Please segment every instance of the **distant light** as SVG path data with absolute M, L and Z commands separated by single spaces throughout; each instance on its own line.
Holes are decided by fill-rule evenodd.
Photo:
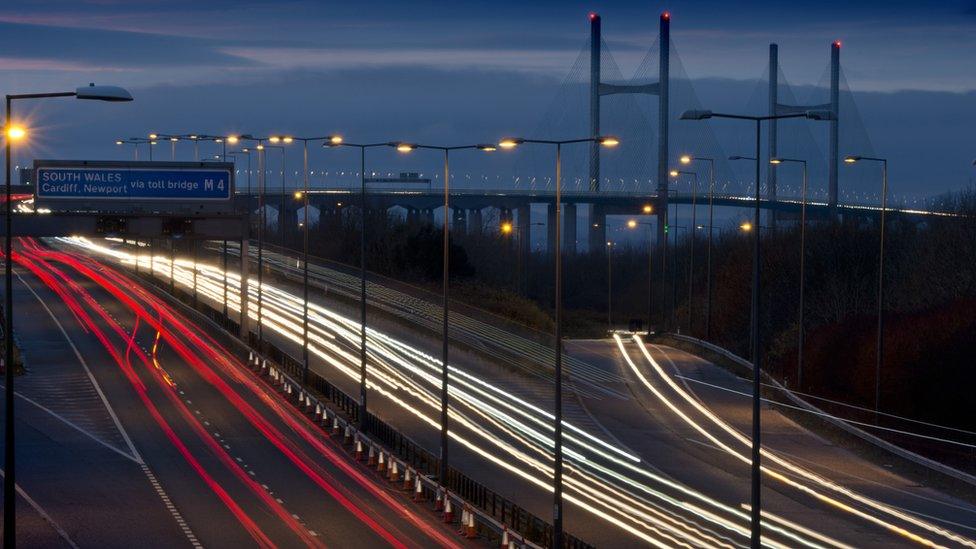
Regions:
M 652 206 L 649 204 L 643 206 L 642 210 L 644 214 L 651 214 L 653 210 Z
M 158 134 L 154 133 L 151 133 L 147 136 L 151 139 L 156 139 L 158 138 Z
M 290 136 L 286 136 L 282 138 L 282 141 L 287 144 L 289 144 L 293 142 L 294 140 L 294 138 Z
M 613 245 L 614 244 L 610 241 L 607 241 L 606 245 L 609 247 Z
M 740 229 L 745 232 L 748 232 L 752 230 L 752 224 L 749 222 L 742 222 L 744 223 L 740 224 Z
M 504 222 L 500 225 L 500 229 L 503 234 L 509 234 L 513 232 L 513 227 L 512 223 L 508 222 Z
M 627 224 L 628 228 L 634 229 L 638 226 L 638 222 L 635 220 L 631 219 L 627 221 Z
M 215 141 L 213 142 L 218 143 L 222 143 L 224 140 L 221 138 L 217 138 L 213 140 Z
M 281 141 L 281 138 L 277 136 L 272 136 L 268 138 L 271 143 L 277 143 Z
M 329 137 L 329 142 L 334 145 L 338 145 L 343 143 L 343 137 L 340 135 L 333 135 Z
M 303 198 L 303 192 L 301 191 L 295 191 L 294 194 L 294 198 L 297 200 L 299 200 Z
M 594 12 L 590 12 L 589 14 L 589 18 L 592 22 L 593 21 L 599 18 L 599 16 L 598 14 Z
M 154 140 L 149 142 L 150 145 L 157 145 L 158 143 L 158 142 Z
M 669 20 L 671 16 L 669 11 L 666 11 L 662 13 L 662 19 Z
M 479 150 L 487 152 L 493 152 L 497 150 L 496 146 L 492 144 L 481 144 L 476 146 Z
M 176 142 L 179 141 L 179 138 L 175 137 L 171 137 L 168 139 L 172 142 Z
M 258 151 L 264 150 L 264 145 L 260 143 L 255 147 Z
M 672 170 L 668 173 L 672 177 L 678 177 L 679 175 L 679 171 L 677 170 Z
M 116 140 L 115 143 L 117 145 L 123 145 L 124 143 L 124 141 L 120 140 Z
M 836 40 L 833 44 L 835 47 L 839 48 L 842 46 L 842 42 L 840 40 Z
M 188 135 L 189 139 L 194 140 L 198 139 L 198 136 L 196 135 Z
M 230 135 L 226 137 L 227 141 L 227 142 L 231 144 L 235 144 L 239 142 L 239 137 L 235 135 Z
M 680 163 L 683 164 L 690 164 L 692 161 L 692 157 L 689 155 L 682 155 L 679 159 Z

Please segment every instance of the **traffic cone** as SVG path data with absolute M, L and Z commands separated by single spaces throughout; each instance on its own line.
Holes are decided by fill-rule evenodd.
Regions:
M 413 478 L 411 470 L 408 466 L 404 471 L 402 488 L 405 492 L 411 490 L 413 483 Z
M 262 371 L 267 369 L 268 365 L 267 366 L 267 361 L 266 359 L 262 361 L 261 368 Z
M 478 537 L 477 527 L 474 512 L 469 510 L 468 513 L 466 526 L 465 533 L 465 537 L 469 539 L 474 539 Z
M 357 438 L 355 445 L 355 457 L 356 461 L 362 461 L 363 457 L 363 450 L 362 441 Z
M 376 455 L 374 446 L 370 444 L 369 448 L 367 465 L 371 467 L 376 465 L 377 463 Z
M 459 523 L 459 529 L 457 533 L 467 538 L 466 532 L 468 517 L 468 513 L 466 505 L 463 505 Z
M 518 549 L 517 545 L 515 540 L 513 538 L 508 545 L 508 549 Z
M 415 485 L 414 490 L 413 501 L 418 503 L 424 501 L 423 484 L 418 476 L 415 480 Z
M 317 419 L 322 417 L 322 409 L 320 404 L 316 402 L 315 408 L 315 412 L 314 414 L 316 418 Z
M 388 467 L 389 472 L 388 481 L 395 483 L 399 479 L 398 462 L 392 458 L 392 454 L 391 456 L 389 469 Z
M 386 464 L 384 452 L 381 450 L 379 453 L 377 467 L 377 471 L 381 473 L 385 472 L 387 467 Z
M 443 493 L 441 489 L 437 488 L 436 496 L 435 499 L 434 510 L 438 512 L 443 511 L 444 507 L 444 502 Z
M 448 497 L 444 497 L 443 518 L 444 522 L 449 524 L 453 523 L 454 517 L 453 511 L 450 499 Z
M 351 444 L 352 442 L 352 434 L 350 426 L 347 424 L 345 429 L 344 438 L 344 444 Z M 338 420 L 336 420 L 336 425 L 338 425 Z
M 253 363 L 254 354 L 253 351 L 249 351 L 248 364 Z
M 338 415 L 334 415 L 333 418 L 332 434 L 337 436 L 340 432 L 340 428 Z
M 501 549 L 507 549 L 511 542 L 507 526 L 504 526 L 503 529 L 500 546 Z

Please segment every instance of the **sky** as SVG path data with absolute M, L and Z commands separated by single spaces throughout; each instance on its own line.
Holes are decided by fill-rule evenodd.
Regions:
M 655 41 L 659 14 L 667 9 L 672 15 L 672 40 L 701 103 L 744 111 L 765 69 L 768 43 L 778 42 L 783 73 L 793 86 L 816 85 L 824 75 L 830 42 L 841 39 L 844 72 L 874 152 L 895 159 L 891 166 L 892 190 L 906 196 L 932 195 L 972 185 L 976 106 L 976 0 L 913 2 L 652 1 L 648 2 L 553 0 L 362 1 L 342 2 L 299 0 L 266 1 L 106 0 L 8 0 L 0 5 L 0 88 L 9 93 L 60 91 L 90 82 L 126 86 L 137 99 L 132 104 L 114 105 L 59 100 L 16 103 L 15 116 L 25 116 L 31 128 L 31 144 L 16 155 L 17 164 L 36 158 L 129 158 L 132 150 L 113 146 L 115 138 L 160 133 L 230 133 L 316 135 L 337 132 L 360 141 L 401 139 L 442 144 L 477 142 L 535 131 L 587 40 L 588 12 L 601 13 L 604 36 L 623 75 L 629 76 Z M 437 159 L 420 155 L 406 160 L 379 151 L 375 164 L 391 170 L 434 170 Z M 473 163 L 469 169 L 487 177 L 510 176 L 520 165 L 508 158 L 497 167 Z M 323 161 L 317 154 L 313 162 L 322 169 L 355 168 L 354 158 L 339 154 Z M 288 151 L 286 159 L 298 162 L 297 152 Z M 724 148 L 738 146 L 735 137 Z

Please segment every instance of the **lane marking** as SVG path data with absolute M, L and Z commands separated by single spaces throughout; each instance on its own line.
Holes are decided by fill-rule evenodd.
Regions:
M 75 549 L 79 549 L 79 546 L 74 542 L 63 528 L 57 523 L 53 519 L 37 502 L 26 493 L 18 483 L 15 483 L 15 491 L 47 522 L 48 522 L 61 538 L 71 547 Z M 0 478 L 5 478 L 5 471 L 0 467 Z
M 15 273 L 20 281 L 38 301 L 51 318 L 74 353 L 130 450 L 133 456 L 137 459 L 142 471 L 190 543 L 195 547 L 202 547 L 196 536 L 159 482 L 138 451 L 91 371 L 86 361 L 64 327 L 53 312 L 32 287 L 19 273 Z

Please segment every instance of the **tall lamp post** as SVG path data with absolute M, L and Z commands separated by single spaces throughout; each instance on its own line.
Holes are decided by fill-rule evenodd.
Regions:
M 151 147 L 150 143 L 152 140 L 144 138 L 127 138 L 125 139 L 119 139 L 114 142 L 118 146 L 122 146 L 128 144 L 133 145 L 133 158 L 135 161 L 139 161 L 139 144 L 147 144 L 147 146 Z
M 698 182 L 698 173 L 692 171 L 672 170 L 669 174 L 673 177 L 677 177 L 681 175 L 689 175 L 693 176 L 691 191 L 691 216 L 690 229 L 688 233 L 690 241 L 689 257 L 688 290 L 687 306 L 688 308 L 688 334 L 693 337 L 693 291 L 694 269 L 694 255 L 697 202 L 696 202 Z
M 648 297 L 648 324 L 647 329 L 649 335 L 651 330 L 651 317 L 653 296 L 652 287 L 653 259 L 653 247 L 652 243 L 655 224 L 648 222 L 640 222 L 635 219 L 631 219 L 626 222 L 629 229 L 636 229 L 638 226 L 643 225 L 648 227 L 648 279 L 647 283 Z M 651 205 L 645 205 L 642 210 L 643 213 L 648 215 L 652 213 L 653 209 Z
M 678 159 L 681 164 L 688 165 L 696 161 L 707 162 L 709 167 L 708 210 L 708 232 L 706 240 L 706 308 L 705 331 L 705 340 L 709 342 L 711 334 L 712 290 L 713 286 L 712 279 L 712 256 L 713 222 L 713 200 L 715 181 L 715 177 L 714 158 L 688 155 L 683 155 Z
M 283 218 L 286 205 L 286 175 L 286 162 L 285 147 L 277 144 L 291 144 L 295 139 L 291 136 L 283 136 L 273 135 L 267 139 L 273 145 L 266 145 L 267 148 L 273 148 L 281 151 L 281 176 L 280 201 L 278 218 L 279 246 L 283 249 L 285 246 L 285 239 Z
M 760 295 L 760 231 L 756 229 L 754 233 L 753 248 L 753 267 L 751 308 L 752 312 L 751 325 L 751 335 L 753 370 L 751 478 L 751 548 L 760 549 L 761 543 L 761 466 L 760 462 L 761 434 L 760 418 L 761 360 L 759 325 Z M 807 118 L 813 120 L 834 120 L 834 114 L 829 111 L 811 111 L 780 115 L 754 116 L 716 113 L 709 110 L 689 110 L 681 114 L 681 120 L 704 120 L 714 118 L 723 118 L 753 122 L 755 127 L 755 185 L 754 226 L 760 226 L 761 192 L 760 178 L 761 174 L 761 129 L 763 121 L 791 118 Z
M 884 358 L 884 270 L 885 248 L 885 224 L 887 205 L 888 183 L 888 170 L 887 159 L 881 158 L 856 155 L 847 155 L 843 161 L 848 164 L 853 164 L 860 161 L 870 161 L 882 164 L 882 197 L 879 228 L 880 233 L 877 296 L 877 325 L 876 348 L 875 386 L 875 411 L 880 412 L 881 384 L 881 370 Z
M 11 141 L 25 138 L 26 130 L 22 127 L 13 125 L 12 104 L 14 100 L 66 97 L 114 102 L 132 101 L 132 95 L 123 88 L 112 86 L 97 86 L 91 84 L 77 88 L 72 92 L 38 93 L 6 95 L 4 134 L 6 180 L 5 225 L 5 294 L 4 345 L 5 349 L 4 362 L 5 373 L 4 470 L 3 488 L 4 492 L 4 519 L 3 546 L 13 548 L 16 544 L 15 511 L 16 498 L 15 485 L 14 419 L 14 355 L 13 350 L 12 239 L 11 166 Z
M 774 157 L 769 160 L 770 164 L 775 167 L 785 163 L 796 163 L 802 165 L 801 208 L 800 233 L 799 291 L 798 318 L 798 344 L 797 367 L 797 390 L 802 390 L 804 347 L 805 326 L 804 322 L 805 308 L 805 238 L 808 180 L 808 165 L 806 160 L 780 157 Z
M 609 136 L 594 136 L 587 138 L 561 141 L 514 138 L 505 138 L 499 142 L 499 148 L 512 149 L 524 143 L 542 144 L 555 146 L 555 251 L 554 255 L 555 267 L 555 355 L 554 378 L 555 391 L 554 400 L 555 413 L 554 426 L 554 496 L 553 519 L 553 547 L 563 547 L 563 498 L 562 463 L 563 459 L 562 442 L 562 328 L 561 324 L 562 308 L 561 239 L 561 145 L 577 143 L 596 143 L 602 146 L 611 147 L 619 145 L 619 139 Z
M 442 151 L 444 155 L 443 170 L 443 231 L 442 254 L 442 281 L 443 285 L 442 308 L 442 360 L 440 410 L 440 454 L 439 481 L 442 487 L 446 490 L 447 482 L 449 437 L 448 432 L 449 417 L 448 410 L 449 397 L 448 384 L 449 324 L 449 266 L 450 222 L 449 218 L 450 204 L 450 165 L 449 160 L 451 151 L 472 149 L 490 152 L 497 150 L 494 144 L 484 144 L 453 146 L 439 146 L 416 144 L 409 148 L 396 147 L 400 151 L 406 153 L 416 149 L 428 149 Z
M 608 334 L 611 334 L 613 330 L 612 319 L 612 253 L 614 245 L 613 241 L 608 240 L 606 243 L 607 253 L 607 274 L 608 278 L 607 283 L 607 306 Z
M 365 423 L 367 408 L 367 382 L 366 311 L 366 218 L 367 206 L 366 187 L 365 154 L 366 149 L 387 146 L 394 147 L 401 152 L 409 152 L 414 147 L 406 143 L 389 142 L 364 144 L 346 143 L 340 138 L 337 143 L 330 139 L 324 143 L 323 147 L 331 148 L 340 147 L 351 147 L 360 149 L 360 173 L 361 177 L 360 196 L 360 205 L 361 209 L 360 224 L 360 316 L 361 323 L 360 334 L 360 398 L 358 418 L 359 426 L 361 430 Z

